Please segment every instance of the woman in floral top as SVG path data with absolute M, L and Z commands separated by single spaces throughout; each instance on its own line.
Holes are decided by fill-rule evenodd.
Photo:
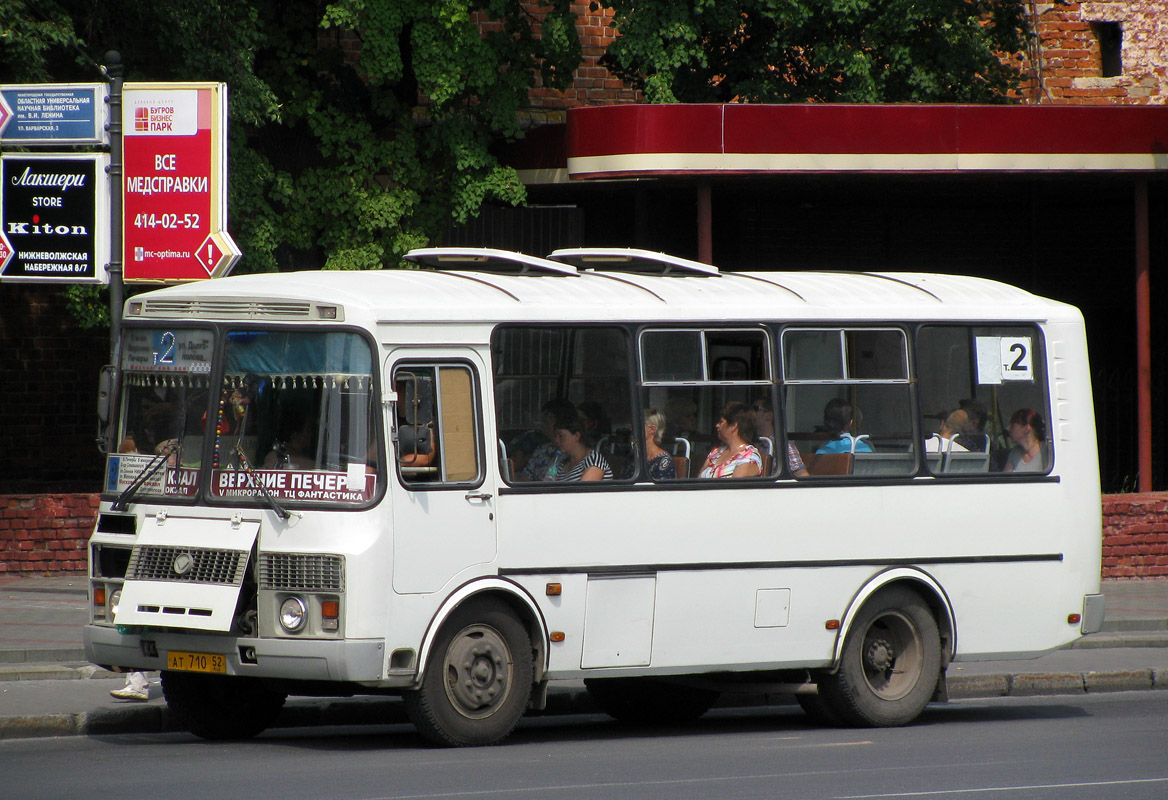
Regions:
M 750 442 L 754 439 L 755 428 L 752 414 L 749 408 L 741 402 L 729 402 L 722 410 L 716 427 L 717 435 L 723 445 L 712 449 L 700 474 L 701 478 L 716 478 L 731 477 L 742 478 L 759 476 L 762 470 L 762 460 L 758 451 Z

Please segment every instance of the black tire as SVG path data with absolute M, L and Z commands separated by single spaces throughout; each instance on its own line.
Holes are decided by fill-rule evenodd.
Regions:
M 265 688 L 261 681 L 247 677 L 208 675 L 169 671 L 163 671 L 161 675 L 163 692 L 169 708 L 179 725 L 202 738 L 212 740 L 236 740 L 253 738 L 267 728 L 277 719 L 287 696 Z
M 821 694 L 795 694 L 796 700 L 802 709 L 815 724 L 826 727 L 841 727 L 843 723 L 840 717 Z
M 476 746 L 497 744 L 511 733 L 526 711 L 533 685 L 533 651 L 528 633 L 509 607 L 497 600 L 473 602 L 455 611 L 442 627 L 429 656 L 420 689 L 402 694 L 407 714 L 424 738 L 434 744 L 445 746 Z
M 680 724 L 694 721 L 706 713 L 718 699 L 719 693 L 713 690 L 676 684 L 649 678 L 610 678 L 606 679 L 588 679 L 584 681 L 588 693 L 602 711 L 623 723 L 640 726 L 649 725 Z
M 820 678 L 818 691 L 830 708 L 847 724 L 866 727 L 885 727 L 905 725 L 917 718 L 933 697 L 940 675 L 940 638 L 937 624 L 929 608 L 917 593 L 902 587 L 893 587 L 879 592 L 866 602 L 853 624 L 845 642 L 838 672 Z

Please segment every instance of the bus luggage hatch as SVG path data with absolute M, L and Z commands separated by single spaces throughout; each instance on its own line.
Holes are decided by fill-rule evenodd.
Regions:
M 642 575 L 633 577 L 589 577 L 587 588 L 585 627 L 581 668 L 591 668 L 633 666 L 647 666 L 651 662 L 656 582 L 656 575 Z
M 225 519 L 196 519 L 171 517 L 158 525 L 145 524 L 133 549 L 114 622 L 120 626 L 142 626 L 171 627 L 224 632 L 230 631 L 250 552 L 259 532 L 260 522 L 235 522 Z

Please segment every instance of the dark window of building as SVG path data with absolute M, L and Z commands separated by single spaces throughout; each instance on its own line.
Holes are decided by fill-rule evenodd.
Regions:
M 1120 22 L 1092 22 L 1091 27 L 1099 44 L 1102 77 L 1116 77 L 1122 75 L 1122 29 Z

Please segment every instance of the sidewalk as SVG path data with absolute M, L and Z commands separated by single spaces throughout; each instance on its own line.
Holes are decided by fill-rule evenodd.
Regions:
M 109 690 L 122 686 L 124 678 L 85 662 L 80 630 L 88 619 L 86 577 L 0 577 L 0 738 L 172 731 L 156 674 L 152 676 L 149 702 L 125 702 L 110 697 Z M 947 672 L 950 699 L 1087 693 L 1091 692 L 1168 689 L 1168 581 L 1104 581 L 1107 615 L 1104 630 L 1076 642 L 1074 646 L 1033 660 L 954 663 Z M 290 698 L 276 726 L 388 724 L 406 721 L 400 700 L 395 697 L 334 698 Z M 579 682 L 551 686 L 546 714 L 588 713 L 595 710 Z M 726 695 L 720 706 L 787 704 L 789 697 L 756 695 Z

